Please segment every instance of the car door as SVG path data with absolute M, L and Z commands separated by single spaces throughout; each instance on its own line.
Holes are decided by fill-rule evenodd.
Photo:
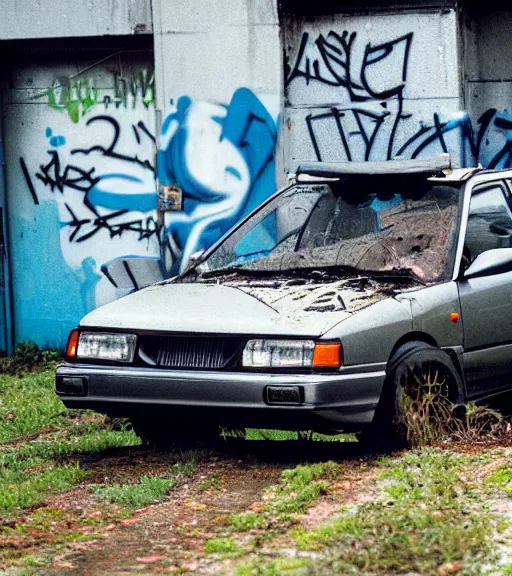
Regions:
M 512 272 L 503 272 L 459 281 L 459 291 L 464 337 L 464 352 L 463 357 L 468 397 L 484 396 L 497 390 L 512 386 Z M 465 238 L 463 256 L 463 264 L 466 268 L 478 255 L 487 250 L 512 247 L 512 217 L 510 193 L 504 182 L 498 181 L 476 187 L 472 194 Z

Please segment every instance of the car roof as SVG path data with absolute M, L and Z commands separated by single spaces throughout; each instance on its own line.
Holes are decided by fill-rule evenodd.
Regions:
M 336 181 L 345 178 L 404 177 L 425 177 L 434 182 L 441 183 L 463 183 L 475 176 L 482 176 L 485 181 L 492 175 L 505 175 L 512 178 L 512 171 L 508 169 L 484 169 L 480 167 L 451 168 L 450 154 L 441 154 L 424 158 L 403 160 L 397 159 L 381 162 L 368 161 L 364 162 L 319 162 L 307 163 L 299 165 L 295 174 L 290 174 L 289 178 L 303 183 Z
M 306 174 L 314 176 L 331 177 L 362 176 L 362 177 L 381 176 L 422 175 L 428 176 L 437 174 L 444 170 L 451 170 L 451 160 L 449 154 L 440 154 L 440 155 L 411 159 L 397 159 L 376 162 L 372 161 L 356 162 L 352 161 L 348 162 L 318 162 L 302 164 L 297 168 L 297 174 Z

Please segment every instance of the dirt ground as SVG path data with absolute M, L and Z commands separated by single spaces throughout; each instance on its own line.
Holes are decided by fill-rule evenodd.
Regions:
M 128 516 L 119 513 L 118 507 L 107 504 L 100 506 L 89 488 L 92 483 L 130 483 L 142 474 L 153 475 L 161 474 L 176 462 L 176 453 L 163 452 L 144 446 L 113 449 L 96 456 L 83 455 L 79 466 L 90 472 L 87 482 L 67 492 L 47 499 L 33 510 L 58 510 L 66 512 L 44 530 L 32 529 L 17 538 L 3 539 L 2 546 L 22 548 L 24 555 L 45 556 L 50 559 L 47 567 L 35 568 L 28 573 L 47 575 L 81 574 L 86 575 L 166 573 L 187 573 L 212 574 L 228 572 L 233 560 L 212 558 L 204 553 L 205 540 L 216 537 L 228 524 L 230 516 L 234 513 L 260 509 L 263 505 L 264 489 L 278 482 L 282 470 L 303 462 L 347 461 L 353 468 L 353 483 L 345 480 L 326 496 L 318 499 L 303 517 L 304 526 L 311 527 L 328 518 L 348 501 L 369 497 L 364 485 L 373 475 L 366 457 L 360 453 L 357 443 L 278 441 L 280 442 L 231 440 L 225 445 L 205 453 L 191 476 L 182 479 L 164 500 L 135 511 Z M 76 540 L 62 543 L 55 535 L 64 531 L 68 534 L 76 531 Z M 255 528 L 248 533 L 255 538 L 264 530 Z M 208 486 L 209 478 L 216 478 L 215 486 Z M 84 519 L 91 519 L 91 524 L 84 527 Z M 25 518 L 30 519 L 30 509 Z
M 0 573 L 6 575 L 24 574 L 51 575 L 190 574 L 252 574 L 266 576 L 285 574 L 318 574 L 314 571 L 265 571 L 257 567 L 248 572 L 239 572 L 240 558 L 235 554 L 213 554 L 205 548 L 208 542 L 226 534 L 232 514 L 252 511 L 260 513 L 268 499 L 268 488 L 279 483 L 282 472 L 300 464 L 332 461 L 343 465 L 343 476 L 331 483 L 328 491 L 313 500 L 304 513 L 294 515 L 293 525 L 310 530 L 339 515 L 342 509 L 374 500 L 375 480 L 382 470 L 380 457 L 363 454 L 357 442 L 255 441 L 230 439 L 223 444 L 197 452 L 199 456 L 195 468 L 181 477 L 165 497 L 142 509 L 130 510 L 98 500 L 91 487 L 95 484 L 132 483 L 142 475 L 161 475 L 188 457 L 186 452 L 163 452 L 147 446 L 139 446 L 110 449 L 94 455 L 80 455 L 80 467 L 89 472 L 87 480 L 70 490 L 48 498 L 16 520 L 16 528 L 26 523 L 27 529 L 0 540 L 0 548 L 21 551 L 24 558 L 28 556 L 44 560 L 43 565 L 13 565 Z M 251 539 L 251 547 L 266 558 L 300 558 L 290 541 L 286 526 L 274 526 L 271 539 L 265 536 L 266 526 L 243 531 L 242 538 Z M 476 483 L 510 459 L 512 452 L 509 441 L 499 444 L 504 455 L 485 460 L 473 479 Z M 496 444 L 475 444 L 450 447 L 457 452 L 478 454 L 496 450 Z M 496 504 L 512 518 L 512 499 L 504 499 Z M 34 514 L 45 515 L 51 519 L 38 526 L 34 521 Z M 448 571 L 438 574 L 459 573 L 457 565 L 448 565 Z

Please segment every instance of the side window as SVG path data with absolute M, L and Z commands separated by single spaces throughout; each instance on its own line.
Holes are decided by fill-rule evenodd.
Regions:
M 477 190 L 472 194 L 464 248 L 464 258 L 468 265 L 481 253 L 488 250 L 506 247 L 512 247 L 512 214 L 505 195 L 505 189 L 498 183 L 485 188 Z

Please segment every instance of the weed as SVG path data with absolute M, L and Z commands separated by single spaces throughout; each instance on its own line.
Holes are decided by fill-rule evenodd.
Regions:
M 227 554 L 231 555 L 235 554 L 239 554 L 241 550 L 231 539 L 227 538 L 213 538 L 205 541 L 205 552 L 208 554 Z
M 416 572 L 427 575 L 437 573 L 439 566 L 449 562 L 476 562 L 492 555 L 493 522 L 491 516 L 480 502 L 478 513 L 473 510 L 478 504 L 461 477 L 460 471 L 472 461 L 469 457 L 436 450 L 408 454 L 401 460 L 392 464 L 383 476 L 391 485 L 384 488 L 381 498 L 345 511 L 341 518 L 310 531 L 296 530 L 295 535 L 300 548 L 311 549 L 327 546 L 331 547 L 330 558 L 322 563 L 334 573 L 371 571 L 373 573 Z
M 311 561 L 307 559 L 288 559 L 284 558 L 265 562 L 266 561 L 253 560 L 239 566 L 236 572 L 237 576 L 280 576 L 284 575 L 293 576 L 297 576 L 311 573 Z
M 300 465 L 293 469 L 286 470 L 282 473 L 280 484 L 274 489 L 274 497 L 267 506 L 268 510 L 274 513 L 281 514 L 302 513 L 306 511 L 312 501 L 328 491 L 329 481 L 338 478 L 343 468 L 341 465 L 331 462 L 308 465 Z
M 13 473 L 9 471 L 6 473 L 2 471 L 0 491 L 0 511 L 6 512 L 18 507 L 27 507 L 39 503 L 47 494 L 66 490 L 74 484 L 87 476 L 87 472 L 83 470 L 77 465 L 63 465 L 48 468 L 36 474 L 28 475 L 23 472 Z
M 485 406 L 478 406 L 474 403 L 462 404 L 456 404 L 451 401 L 444 381 L 439 382 L 437 372 L 433 375 L 429 373 L 415 376 L 415 381 L 408 385 L 407 391 L 403 388 L 399 388 L 398 401 L 400 408 L 399 426 L 404 430 L 408 444 L 413 447 L 432 445 L 448 437 L 458 440 L 469 442 L 484 438 L 495 438 L 503 434 L 507 428 L 507 423 L 500 413 Z
M 33 342 L 27 341 L 18 344 L 15 349 L 13 356 L 9 357 L 0 358 L 0 372 L 8 374 L 21 376 L 28 372 L 38 371 L 49 368 L 53 364 L 61 360 L 63 355 L 57 350 L 42 350 Z
M 487 480 L 495 484 L 498 484 L 500 488 L 504 490 L 508 495 L 512 496 L 512 468 L 509 464 L 504 464 L 493 473 Z
M 94 486 L 94 493 L 100 497 L 107 500 L 112 503 L 120 504 L 130 508 L 140 508 L 162 498 L 175 483 L 175 479 L 170 479 L 154 476 L 141 476 L 139 484 L 116 484 L 108 486 Z
M 201 493 L 211 489 L 219 489 L 223 483 L 218 475 L 213 475 L 208 477 L 201 479 L 198 483 L 197 487 L 199 492 Z
M 266 520 L 264 516 L 259 514 L 255 512 L 244 512 L 230 515 L 229 520 L 230 525 L 234 530 L 239 531 L 247 531 L 258 528 L 263 528 L 266 524 Z

